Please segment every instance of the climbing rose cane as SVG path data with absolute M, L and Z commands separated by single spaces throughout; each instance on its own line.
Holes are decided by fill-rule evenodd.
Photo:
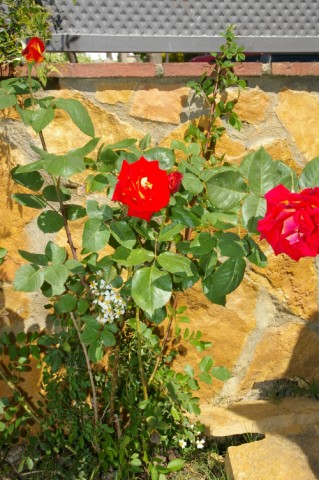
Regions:
M 118 201 L 128 206 L 128 215 L 138 217 L 149 221 L 153 213 L 157 212 L 166 206 L 169 202 L 170 197 L 169 182 L 167 173 L 159 168 L 158 161 L 147 161 L 143 156 L 139 160 L 131 164 L 124 160 L 122 166 L 114 192 L 112 199 L 114 201 Z
M 37 37 L 32 37 L 29 41 L 26 46 L 26 47 L 22 52 L 22 54 L 27 61 L 31 63 L 31 62 L 40 63 L 44 60 L 43 54 L 45 50 L 45 46 L 41 39 Z
M 305 256 L 316 256 L 319 252 L 319 187 L 308 188 L 298 193 L 292 193 L 282 185 L 278 185 L 266 194 L 267 208 L 265 218 L 259 221 L 257 229 L 261 234 L 261 239 L 266 239 L 273 249 L 275 254 L 285 253 L 296 261 Z

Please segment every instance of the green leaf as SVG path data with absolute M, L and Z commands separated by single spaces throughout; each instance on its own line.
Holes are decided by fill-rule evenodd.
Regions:
M 242 258 L 228 258 L 225 262 L 218 267 L 211 276 L 209 276 L 202 282 L 204 294 L 213 302 L 219 304 L 224 304 L 226 295 L 230 293 L 238 287 L 242 280 L 244 275 L 246 264 Z
M 167 251 L 159 255 L 156 260 L 162 268 L 168 272 L 173 273 L 184 273 L 188 276 L 193 276 L 193 273 L 191 269 L 191 265 L 192 263 L 190 259 L 179 254 Z
M 133 250 L 132 250 L 126 260 L 126 265 L 131 266 L 133 266 L 141 264 L 145 262 L 149 262 L 153 260 L 154 256 L 154 252 L 152 251 L 147 250 L 143 248 L 138 248 Z
M 148 150 L 144 152 L 143 157 L 150 161 L 158 160 L 160 169 L 165 170 L 169 170 L 174 166 L 175 162 L 175 155 L 173 151 L 171 149 L 162 147 L 156 147 Z
M 257 225 L 259 220 L 265 216 L 266 210 L 266 200 L 262 197 L 258 196 L 252 193 L 246 197 L 243 202 L 242 209 L 242 216 L 243 224 L 248 231 L 252 233 L 257 233 Z
M 90 359 L 93 363 L 96 363 L 101 361 L 104 355 L 104 349 L 99 339 L 98 339 L 90 343 L 88 354 L 88 355 Z
M 45 251 L 46 256 L 47 256 L 52 263 L 57 264 L 63 264 L 67 256 L 67 253 L 65 248 L 58 245 L 51 241 L 49 241 L 46 246 Z
M 48 258 L 47 256 L 42 254 L 32 253 L 22 250 L 18 250 L 18 251 L 22 258 L 23 258 L 33 264 L 38 265 L 44 266 L 48 265 Z
M 211 375 L 212 375 L 217 379 L 223 381 L 225 381 L 231 378 L 231 374 L 228 369 L 222 366 L 216 366 L 218 367 L 213 367 L 211 371 Z
M 210 202 L 218 208 L 222 210 L 230 210 L 237 206 L 246 194 L 247 190 L 247 187 L 244 181 L 241 177 L 238 172 L 230 170 L 228 171 L 219 173 L 211 177 L 207 182 L 207 192 Z
M 29 119 L 29 123 L 32 127 L 36 133 L 38 133 L 43 130 L 46 126 L 50 124 L 54 117 L 54 111 L 52 107 L 47 107 L 49 108 L 40 108 L 34 111 L 32 111 L 32 115 L 30 115 Z
M 139 269 L 134 275 L 132 281 L 132 287 L 131 292 L 133 299 L 138 306 L 151 314 L 157 309 L 158 309 L 165 305 L 169 300 L 171 296 L 172 286 L 170 275 L 165 272 L 160 271 L 155 265 Z
M 112 220 L 113 216 L 113 212 L 112 208 L 107 205 L 104 204 L 100 205 L 99 204 L 96 200 L 88 200 L 87 202 L 86 209 L 87 213 L 90 218 L 98 218 L 102 219 L 106 221 Z
M 67 99 L 59 98 L 55 100 L 56 109 L 57 107 L 63 110 L 70 116 L 72 120 L 79 129 L 85 134 L 89 136 L 94 137 L 95 136 L 93 123 L 89 115 L 87 110 L 79 100 L 73 99 Z
M 249 235 L 245 235 L 244 239 L 247 243 L 249 248 L 249 254 L 247 255 L 247 259 L 251 262 L 255 264 L 260 267 L 265 267 L 267 264 L 267 258 L 264 254 L 260 248 L 255 242 Z
M 147 149 L 150 146 L 151 142 L 151 137 L 150 133 L 148 133 L 140 140 L 139 145 L 140 149 L 143 150 Z
M 77 260 L 70 258 L 72 259 L 68 259 L 65 263 L 65 265 L 69 271 L 73 273 L 82 275 L 85 273 L 85 269 L 81 263 Z
M 108 347 L 115 346 L 116 344 L 116 338 L 113 333 L 109 330 L 108 329 L 106 325 L 105 327 L 101 334 L 101 341 L 104 346 Z
M 231 232 L 227 232 L 221 236 L 218 243 L 218 248 L 222 257 L 231 257 L 240 258 L 245 256 L 248 252 L 246 246 L 246 242 L 241 240 L 239 236 Z
M 257 195 L 262 196 L 274 187 L 276 183 L 274 164 L 272 159 L 262 146 L 253 156 L 248 173 L 248 181 L 250 190 Z
M 94 176 L 89 176 L 87 180 L 87 187 L 90 192 L 102 192 L 110 183 L 108 175 L 102 174 L 98 174 Z
M 43 166 L 43 162 L 42 160 L 38 160 L 22 166 L 18 166 L 15 170 L 15 173 L 18 174 L 26 173 L 30 172 L 34 172 L 40 170 Z
M 61 176 L 67 178 L 75 174 L 80 173 L 86 169 L 86 165 L 83 159 L 79 156 L 73 155 L 74 154 L 60 155 L 50 154 L 45 158 L 43 162 L 43 169 L 52 175 L 57 176 Z
M 99 137 L 95 137 L 87 142 L 84 146 L 77 149 L 70 150 L 68 153 L 68 154 L 73 155 L 77 157 L 81 157 L 82 159 L 92 152 L 97 145 L 100 139 Z
M 178 471 L 182 469 L 186 461 L 182 459 L 178 458 L 176 458 L 174 459 L 168 463 L 167 468 L 170 471 L 168 472 L 173 472 Z
M 12 177 L 15 182 L 16 183 L 22 185 L 27 188 L 31 190 L 36 191 L 40 190 L 43 185 L 44 181 L 42 177 L 39 172 L 35 171 L 36 172 L 21 173 L 17 173 L 17 169 L 20 167 L 15 167 L 10 172 Z
M 17 193 L 19 194 L 13 194 L 11 197 L 21 205 L 36 209 L 42 209 L 47 206 L 46 202 L 43 200 L 42 196 L 38 195 L 28 194 Z
M 49 211 L 42 212 L 39 216 L 37 220 L 37 224 L 40 230 L 44 232 L 45 233 L 54 233 L 59 231 L 63 228 L 64 224 L 62 215 L 54 211 L 49 210 Z
M 98 328 L 93 328 L 89 326 L 86 326 L 84 330 L 81 334 L 81 339 L 84 344 L 90 344 L 95 341 L 99 338 L 100 333 Z
M 3 109 L 11 107 L 15 105 L 16 105 L 17 101 L 16 96 L 13 94 L 3 95 L 5 94 L 0 94 L 0 109 Z
M 203 382 L 209 385 L 212 384 L 212 376 L 208 373 L 200 373 L 199 375 L 199 379 Z
M 102 171 L 112 172 L 115 168 L 116 162 L 118 158 L 118 154 L 112 149 L 108 148 L 104 148 L 99 150 L 97 161 L 99 170 Z
M 128 138 L 126 139 L 121 141 L 114 144 L 108 145 L 108 148 L 116 150 L 128 148 L 135 144 L 137 140 L 137 139 L 132 138 Z
M 299 181 L 301 189 L 317 187 L 319 187 L 319 157 L 316 157 L 307 164 L 303 170 L 300 176 L 300 180 Z
M 210 252 L 215 248 L 216 244 L 216 239 L 207 232 L 202 232 L 194 238 L 195 239 L 190 242 L 189 248 L 189 252 L 193 254 L 194 255 L 204 255 Z
M 134 246 L 136 242 L 136 238 L 134 233 L 133 231 L 127 223 L 128 222 L 122 221 L 115 221 L 110 224 L 110 228 L 112 236 L 116 239 L 118 243 L 126 248 L 130 249 Z
M 212 357 L 208 356 L 204 356 L 199 365 L 200 371 L 204 373 L 208 373 L 213 366 L 214 364 Z
M 203 223 L 207 222 L 215 228 L 221 230 L 232 228 L 238 225 L 238 214 L 236 213 L 217 210 L 217 211 L 213 212 L 205 213 L 202 218 Z
M 80 218 L 82 218 L 86 216 L 87 214 L 86 209 L 83 207 L 79 205 L 73 204 L 68 204 L 66 205 L 65 206 L 67 219 L 71 221 L 74 221 Z
M 14 289 L 18 291 L 32 292 L 39 289 L 43 283 L 44 279 L 44 272 L 37 267 L 33 265 L 22 265 L 17 271 L 15 275 L 14 284 Z
M 110 237 L 110 233 L 109 228 L 105 225 L 101 219 L 97 218 L 94 218 L 87 220 L 84 226 L 82 240 L 82 247 L 89 251 L 96 252 L 100 250 L 105 247 L 108 242 Z
M 60 297 L 60 299 L 56 302 L 55 303 L 55 308 L 58 313 L 68 313 L 72 311 L 76 308 L 77 302 L 77 298 L 71 294 L 69 293 L 68 293 Z
M 298 177 L 295 171 L 294 171 L 287 165 L 281 161 L 280 162 L 279 160 L 274 162 L 276 185 L 282 184 L 283 185 L 291 191 L 297 191 L 298 189 Z
M 55 265 L 51 265 L 46 268 L 44 274 L 44 278 L 46 282 L 53 286 L 60 286 L 62 287 L 66 281 L 68 276 L 68 270 L 66 266 L 65 265 L 57 264 L 53 264 Z
M 189 227 L 193 228 L 199 226 L 201 222 L 199 218 L 193 213 L 188 209 L 181 205 L 177 205 L 173 207 L 172 208 L 171 212 L 172 218 L 175 222 L 181 223 L 186 226 Z
M 58 191 L 54 185 L 49 185 L 44 188 L 42 192 L 43 197 L 48 201 L 55 202 L 59 202 L 59 201 L 58 193 L 62 201 L 66 201 L 70 200 L 71 196 L 68 190 L 62 187 Z
M 204 188 L 202 183 L 194 174 L 190 173 L 185 173 L 183 176 L 182 183 L 185 189 L 196 195 L 202 192 L 203 188 Z
M 185 228 L 183 224 L 179 223 L 171 223 L 161 228 L 158 239 L 159 242 L 169 241 L 173 241 L 178 234 Z

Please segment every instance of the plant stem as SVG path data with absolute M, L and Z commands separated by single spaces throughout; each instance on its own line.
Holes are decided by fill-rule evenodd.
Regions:
M 177 295 L 175 292 L 172 297 L 171 306 L 173 311 L 171 315 L 170 316 L 169 321 L 163 341 L 161 350 L 159 356 L 158 356 L 156 361 L 155 366 L 149 379 L 148 384 L 150 386 L 153 381 L 156 373 L 162 360 L 166 347 L 169 337 L 172 325 L 173 320 L 175 317 L 175 313 L 177 305 Z
M 141 378 L 144 400 L 148 400 L 147 386 L 145 378 L 142 359 L 141 350 L 141 334 L 140 327 L 139 312 L 139 308 L 137 308 L 136 311 L 136 321 L 137 341 L 137 352 L 138 356 L 139 370 Z
M 41 425 L 41 422 L 36 415 L 30 405 L 28 405 L 27 400 L 25 396 L 14 384 L 7 376 L 1 365 L 0 366 L 0 376 L 5 382 L 13 392 L 17 393 L 20 397 L 22 396 L 24 400 L 22 406 L 25 410 L 32 418 L 35 422 Z
M 90 380 L 92 393 L 92 403 L 94 414 L 94 423 L 97 424 L 99 420 L 98 413 L 97 402 L 97 398 L 95 385 L 90 360 L 88 356 L 87 348 L 81 339 L 81 332 L 77 320 L 72 312 L 70 313 L 73 324 L 75 328 L 82 348 L 85 358 L 88 372 Z

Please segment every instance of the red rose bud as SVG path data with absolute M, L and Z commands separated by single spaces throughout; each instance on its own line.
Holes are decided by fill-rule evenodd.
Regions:
M 258 222 L 257 230 L 261 233 L 261 239 L 266 239 L 273 249 L 275 254 L 285 253 L 296 261 L 303 257 L 309 256 L 314 258 L 319 252 L 319 188 L 309 188 L 304 190 L 299 193 L 292 193 L 282 185 L 278 185 L 267 193 L 265 196 L 267 203 L 267 209 L 265 217 Z
M 128 206 L 128 215 L 141 218 L 149 221 L 153 213 L 157 212 L 163 208 L 169 203 L 170 195 L 168 176 L 167 173 L 159 168 L 158 161 L 147 161 L 143 156 L 139 160 L 131 164 L 124 160 L 112 198 L 113 201 L 118 201 Z
M 171 194 L 173 194 L 177 192 L 179 190 L 180 186 L 183 176 L 180 172 L 173 172 L 169 174 L 168 175 L 169 189 Z
M 29 41 L 26 46 L 26 47 L 22 52 L 22 54 L 28 62 L 30 62 L 41 63 L 44 59 L 45 58 L 41 55 L 43 54 L 45 50 L 45 46 L 41 39 L 37 37 L 32 37 Z

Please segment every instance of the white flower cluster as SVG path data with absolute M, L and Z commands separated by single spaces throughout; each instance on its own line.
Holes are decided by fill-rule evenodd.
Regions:
M 100 280 L 95 280 L 90 283 L 90 291 L 95 298 L 94 298 L 93 302 L 97 307 L 99 314 L 96 319 L 101 323 L 112 323 L 122 315 L 125 313 L 126 302 L 124 300 L 121 296 L 119 292 L 117 292 L 109 285 L 108 285 L 104 279 L 98 279 Z
M 205 445 L 205 439 L 196 438 L 197 437 L 201 435 L 203 433 L 200 431 L 194 431 L 191 433 L 195 436 L 195 444 L 198 450 L 199 449 L 203 449 Z M 181 449 L 183 449 L 187 447 L 187 440 L 183 439 L 185 438 L 180 438 L 182 439 L 179 439 L 178 444 Z M 190 430 L 192 430 L 194 429 L 194 425 L 193 424 L 189 424 L 187 425 Z M 194 438 L 193 436 L 193 440 L 194 442 Z

